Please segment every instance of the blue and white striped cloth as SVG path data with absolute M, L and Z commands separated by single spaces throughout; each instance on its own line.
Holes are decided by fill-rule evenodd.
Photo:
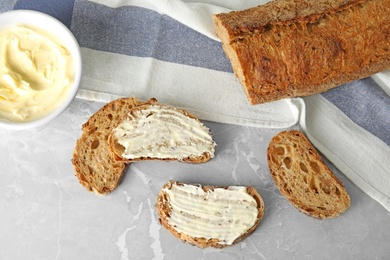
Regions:
M 82 48 L 83 66 L 83 76 L 78 98 L 106 102 L 122 96 L 133 96 L 144 100 L 155 97 L 161 102 L 187 109 L 202 119 L 212 121 L 261 127 L 287 128 L 299 124 L 313 143 L 333 164 L 359 187 L 390 211 L 390 72 L 386 71 L 365 79 L 346 84 L 322 94 L 303 98 L 287 99 L 271 103 L 253 106 L 250 105 L 222 49 L 221 44 L 214 31 L 211 14 L 243 9 L 265 3 L 269 0 L 237 0 L 233 1 L 217 0 L 76 0 L 54 0 L 48 1 L 26 0 L 0 0 L 0 12 L 16 9 L 32 9 L 52 15 L 71 29 Z

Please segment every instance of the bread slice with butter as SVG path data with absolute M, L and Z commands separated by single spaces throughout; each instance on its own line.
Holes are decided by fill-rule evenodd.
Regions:
M 87 122 L 82 125 L 82 135 L 77 141 L 72 158 L 72 162 L 77 178 L 82 186 L 89 191 L 92 191 L 98 194 L 105 194 L 109 193 L 116 188 L 122 176 L 127 164 L 123 162 L 116 161 L 109 149 L 108 140 L 109 133 L 122 117 L 130 110 L 145 103 L 134 98 L 123 98 L 115 100 L 105 105 L 90 117 Z
M 170 181 L 163 186 L 158 195 L 157 200 L 156 207 L 161 225 L 171 232 L 175 236 L 183 241 L 202 248 L 208 247 L 223 248 L 232 245 L 241 241 L 253 233 L 258 226 L 264 214 L 264 203 L 261 196 L 254 187 L 236 186 L 223 187 L 195 185 L 172 181 Z
M 318 153 L 303 133 L 297 130 L 279 132 L 269 143 L 267 153 L 269 169 L 273 179 L 282 194 L 300 211 L 308 215 L 319 219 L 336 217 L 350 207 L 350 198 L 345 188 L 342 183 L 327 166 L 322 160 Z
M 170 106 L 159 104 L 156 99 L 152 99 L 145 104 L 130 110 L 111 132 L 108 141 L 111 149 L 116 159 L 120 161 L 131 162 L 143 160 L 174 160 L 192 163 L 200 163 L 205 162 L 214 157 L 215 147 L 216 145 L 212 138 L 210 130 L 194 116 L 186 111 Z

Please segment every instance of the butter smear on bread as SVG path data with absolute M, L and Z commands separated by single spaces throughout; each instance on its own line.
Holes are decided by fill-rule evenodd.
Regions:
M 209 129 L 203 125 L 200 121 L 195 118 L 189 116 L 176 108 L 157 104 L 149 106 L 145 109 L 133 111 L 129 113 L 127 118 L 120 123 L 113 131 L 115 137 L 118 143 L 124 147 L 124 151 L 121 156 L 127 159 L 150 158 L 166 159 L 171 158 L 175 158 L 179 159 L 189 157 L 189 158 L 201 156 L 205 153 L 210 154 L 211 158 L 214 157 L 215 143 L 212 138 Z
M 164 185 L 159 194 L 156 205 L 158 211 L 160 223 L 174 235 L 182 240 L 191 244 L 202 248 L 207 247 L 223 248 L 229 246 L 238 242 L 250 235 L 257 227 L 264 213 L 264 204 L 260 195 L 253 187 L 237 186 L 202 186 L 198 184 L 189 184 L 171 181 Z

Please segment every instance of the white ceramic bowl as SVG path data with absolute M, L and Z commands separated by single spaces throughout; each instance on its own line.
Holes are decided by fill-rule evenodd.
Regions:
M 74 36 L 66 26 L 55 18 L 44 13 L 28 10 L 15 10 L 0 14 L 0 31 L 1 31 L 10 26 L 20 24 L 29 25 L 47 31 L 56 37 L 66 46 L 73 56 L 74 67 L 75 71 L 73 84 L 68 92 L 66 97 L 60 105 L 52 112 L 42 117 L 32 121 L 14 122 L 6 120 L 0 118 L 0 128 L 13 129 L 21 130 L 22 129 L 27 129 L 40 126 L 50 121 L 62 113 L 74 99 L 77 93 L 79 87 L 82 70 L 82 63 L 80 51 L 80 48 L 77 41 Z

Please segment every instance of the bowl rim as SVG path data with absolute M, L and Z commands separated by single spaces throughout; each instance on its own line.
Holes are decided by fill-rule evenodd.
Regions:
M 38 11 L 21 9 L 19 10 L 13 10 L 0 13 L 0 31 L 10 26 L 20 24 L 30 25 L 52 33 L 61 40 L 72 53 L 75 71 L 73 83 L 66 96 L 62 102 L 56 109 L 42 117 L 29 121 L 23 121 L 19 122 L 7 120 L 0 118 L 0 128 L 18 130 L 29 129 L 41 126 L 47 123 L 58 116 L 66 109 L 76 96 L 80 85 L 82 72 L 82 60 L 80 47 L 77 40 L 69 28 L 56 18 L 48 14 Z M 44 22 L 50 22 L 50 28 L 43 26 Z M 52 28 L 57 28 L 60 32 L 57 32 Z M 39 18 L 39 21 L 35 20 Z

